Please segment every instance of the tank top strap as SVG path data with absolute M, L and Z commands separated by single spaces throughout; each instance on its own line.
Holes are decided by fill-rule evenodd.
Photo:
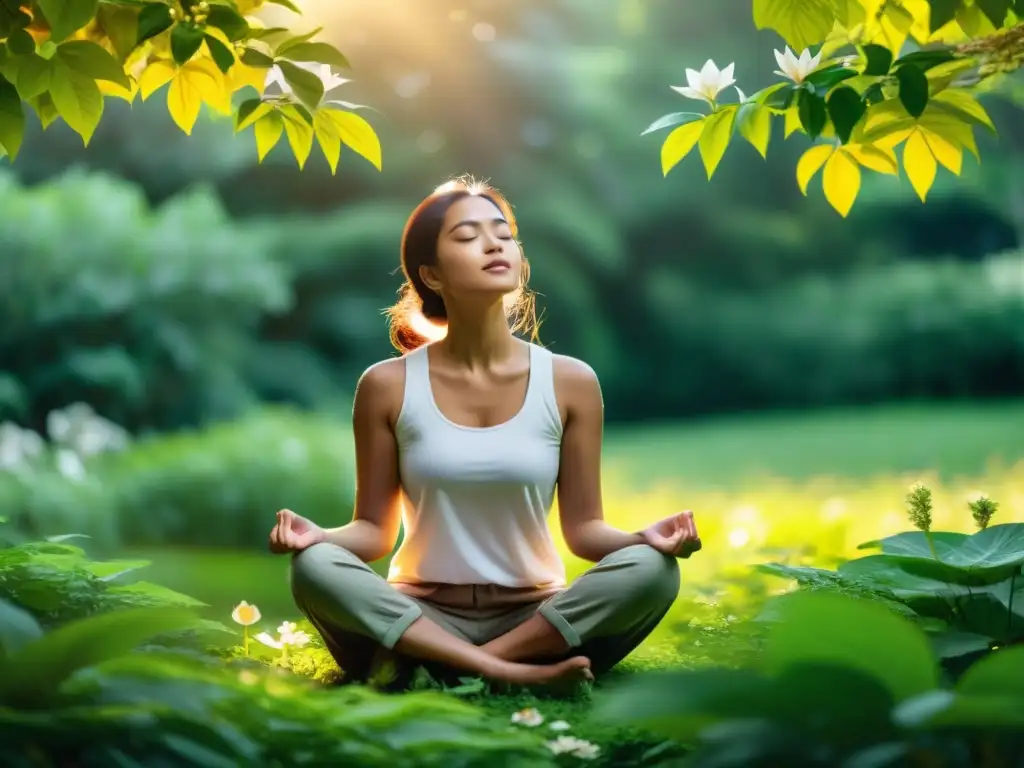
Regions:
M 405 381 L 402 406 L 398 421 L 400 425 L 407 422 L 411 418 L 420 418 L 431 410 L 431 386 L 429 372 L 429 363 L 426 344 L 404 355 L 405 373 Z
M 551 435 L 560 437 L 562 432 L 562 423 L 555 390 L 553 355 L 548 349 L 531 343 L 531 364 L 528 407 L 534 418 L 540 419 Z

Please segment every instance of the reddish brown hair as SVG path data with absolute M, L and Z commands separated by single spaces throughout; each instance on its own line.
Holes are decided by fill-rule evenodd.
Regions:
M 468 177 L 460 177 L 438 187 L 414 209 L 405 226 L 401 244 L 401 266 L 405 280 L 399 291 L 399 299 L 387 312 L 391 342 L 398 351 L 405 354 L 432 340 L 423 330 L 423 319 L 441 331 L 447 322 L 447 312 L 442 296 L 425 285 L 420 276 L 420 266 L 436 266 L 439 241 L 444 220 L 451 206 L 460 199 L 473 196 L 487 199 L 499 209 L 510 227 L 513 237 L 517 237 L 518 230 L 512 207 L 506 198 L 494 188 Z M 528 334 L 531 340 L 536 340 L 538 327 L 534 293 L 528 289 L 529 265 L 524 256 L 520 288 L 506 301 L 506 312 L 512 332 Z

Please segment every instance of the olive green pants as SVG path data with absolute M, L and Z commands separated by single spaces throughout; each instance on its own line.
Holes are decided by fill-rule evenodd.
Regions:
M 479 646 L 506 633 L 539 612 L 564 638 L 572 654 L 589 656 L 595 674 L 610 669 L 636 648 L 662 620 L 678 595 L 680 580 L 678 562 L 646 545 L 629 546 L 606 557 L 565 588 L 543 590 L 502 588 L 494 585 L 392 585 L 347 550 L 328 543 L 319 543 L 293 556 L 291 575 L 292 592 L 298 606 L 320 633 L 347 680 L 365 680 L 382 658 L 393 660 L 399 668 L 409 669 L 419 663 L 391 652 L 403 633 L 423 615 L 456 637 Z

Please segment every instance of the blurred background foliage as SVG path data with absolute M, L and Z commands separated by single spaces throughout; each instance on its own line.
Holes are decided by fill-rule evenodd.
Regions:
M 174 126 L 161 99 L 130 105 L 114 99 L 88 148 L 64 125 L 32 126 L 18 160 L 0 170 L 0 418 L 43 433 L 50 412 L 80 401 L 145 441 L 124 457 L 91 459 L 106 485 L 4 479 L 2 512 L 37 534 L 85 529 L 112 542 L 259 544 L 268 513 L 285 505 L 323 515 L 351 502 L 349 439 L 344 427 L 356 378 L 367 365 L 391 354 L 382 310 L 396 298 L 399 238 L 406 215 L 438 182 L 465 171 L 490 180 L 512 198 L 544 312 L 543 343 L 591 363 L 601 377 L 609 422 L 619 426 L 770 409 L 802 410 L 902 401 L 1018 399 L 1024 392 L 1024 123 L 1021 80 L 1005 79 L 983 98 L 1000 131 L 998 139 L 981 134 L 981 167 L 969 160 L 962 179 L 943 174 L 923 206 L 905 180 L 871 175 L 849 219 L 841 219 L 820 196 L 802 197 L 793 170 L 808 141 L 798 135 L 776 145 L 766 161 L 742 141 L 731 147 L 711 184 L 697 161 L 661 178 L 657 136 L 638 135 L 655 117 L 682 107 L 668 86 L 683 84 L 686 67 L 735 61 L 738 84 L 748 93 L 773 81 L 778 37 L 753 29 L 749 3 L 682 4 L 668 0 L 380 0 L 372 4 L 306 0 L 297 33 L 316 26 L 352 60 L 354 80 L 339 95 L 379 110 L 365 113 L 382 137 L 384 172 L 346 151 L 336 178 L 318 153 L 301 173 L 283 145 L 258 165 L 251 130 L 235 135 L 229 121 L 205 114 L 190 138 Z M 1024 454 L 1005 417 L 994 417 L 1004 459 Z M 671 441 L 658 443 L 665 477 L 677 473 Z M 267 22 L 294 25 L 296 17 L 276 6 L 265 14 Z M 744 435 L 726 443 L 772 447 Z

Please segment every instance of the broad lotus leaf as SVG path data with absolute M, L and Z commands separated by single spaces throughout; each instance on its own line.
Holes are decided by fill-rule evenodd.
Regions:
M 882 553 L 888 555 L 929 559 L 935 559 L 936 554 L 940 560 L 946 561 L 950 554 L 958 549 L 971 535 L 951 532 L 934 532 L 930 533 L 931 543 L 929 543 L 929 536 L 920 531 L 907 531 L 878 540 L 873 540 L 859 545 L 857 549 L 881 549 Z

